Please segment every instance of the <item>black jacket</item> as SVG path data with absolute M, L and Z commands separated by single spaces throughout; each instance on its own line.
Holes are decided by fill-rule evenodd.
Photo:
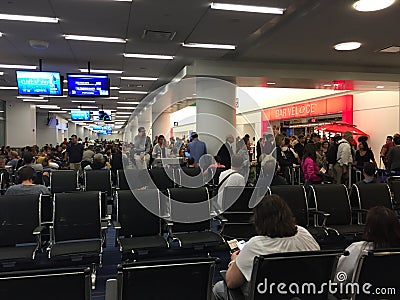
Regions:
M 219 156 L 221 160 L 221 164 L 223 164 L 227 170 L 231 168 L 231 162 L 232 148 L 228 143 L 226 143 L 222 145 L 217 154 L 217 156 Z

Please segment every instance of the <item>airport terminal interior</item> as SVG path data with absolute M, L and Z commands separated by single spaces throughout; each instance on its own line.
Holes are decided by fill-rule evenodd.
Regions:
M 199 0 L 0 0 L 0 299 L 72 299 L 76 300 L 179 299 L 217 300 L 230 299 L 400 299 L 400 35 L 400 0 L 223 0 L 216 2 Z

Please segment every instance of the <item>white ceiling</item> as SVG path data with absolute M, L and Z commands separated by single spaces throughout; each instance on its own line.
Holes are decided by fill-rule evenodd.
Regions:
M 400 0 L 390 8 L 373 13 L 359 13 L 352 8 L 353 0 L 318 1 L 314 0 L 225 0 L 220 2 L 284 7 L 288 9 L 283 16 L 210 10 L 210 1 L 200 0 L 135 0 L 128 2 L 109 0 L 0 0 L 0 13 L 56 17 L 61 21 L 57 24 L 36 23 L 0 20 L 0 32 L 5 33 L 0 39 L 0 63 L 27 64 L 38 64 L 39 59 L 43 59 L 43 70 L 59 71 L 63 74 L 78 72 L 78 68 L 86 68 L 89 60 L 93 69 L 123 70 L 123 76 L 143 76 L 158 77 L 158 81 L 122 81 L 119 75 L 110 75 L 112 86 L 125 90 L 137 90 L 150 92 L 167 83 L 185 66 L 196 60 L 230 62 L 291 63 L 295 69 L 297 65 L 317 64 L 331 66 L 378 68 L 389 73 L 398 73 L 400 82 L 400 55 L 375 52 L 389 45 L 400 45 L 400 36 L 397 30 L 400 26 Z M 62 37 L 66 34 L 101 36 L 128 39 L 126 44 L 77 41 L 67 41 Z M 181 42 L 192 42 L 233 44 L 237 46 L 235 51 L 183 48 Z M 118 101 L 141 101 L 145 95 L 124 95 L 117 100 L 109 99 L 97 99 L 95 105 L 108 109 L 115 109 Z M 364 44 L 358 51 L 340 53 L 331 48 L 335 43 L 356 39 Z M 130 53 L 163 54 L 176 56 L 173 60 L 157 60 L 124 58 L 123 52 Z M 16 86 L 15 69 L 0 69 L 5 75 L 0 77 L 0 86 Z M 68 98 L 51 98 L 48 104 L 57 104 L 64 108 L 78 107 Z M 165 40 L 145 35 L 145 30 L 170 32 L 174 38 Z M 50 42 L 47 50 L 39 50 L 31 48 L 28 41 L 33 39 Z M 0 98 L 9 101 L 22 101 L 15 98 L 16 91 L 0 91 Z M 229 78 L 243 86 L 248 82 L 256 86 L 257 79 Z M 290 86 L 292 81 L 286 81 L 284 87 L 305 87 L 297 82 L 294 86 Z M 118 91 L 113 89 L 112 96 L 119 96 Z

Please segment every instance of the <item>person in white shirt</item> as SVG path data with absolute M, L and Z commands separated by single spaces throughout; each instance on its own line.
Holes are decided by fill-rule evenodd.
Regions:
M 218 207 L 219 213 L 223 212 L 226 208 L 230 206 L 231 203 L 223 203 L 223 196 L 224 188 L 228 186 L 243 187 L 247 184 L 243 175 L 239 173 L 243 166 L 244 161 L 242 156 L 238 155 L 233 155 L 231 159 L 231 169 L 225 171 L 221 173 L 219 177 L 218 202 Z
M 353 162 L 353 159 L 351 147 L 351 141 L 353 140 L 353 136 L 351 132 L 347 131 L 344 134 L 342 139 L 338 141 L 337 162 L 333 167 L 333 175 L 335 179 L 337 184 L 346 183 L 349 177 L 349 172 L 348 165 Z
M 319 245 L 306 229 L 300 226 L 296 225 L 291 210 L 283 199 L 276 195 L 267 195 L 260 201 L 254 209 L 254 223 L 258 235 L 250 239 L 241 251 L 237 251 L 232 254 L 226 275 L 226 282 L 229 289 L 241 288 L 244 295 L 248 295 L 248 285 L 251 279 L 254 257 L 261 255 L 266 255 L 276 253 L 300 251 L 315 251 L 320 250 Z M 221 300 L 228 299 L 222 281 L 216 283 L 213 289 L 214 299 Z

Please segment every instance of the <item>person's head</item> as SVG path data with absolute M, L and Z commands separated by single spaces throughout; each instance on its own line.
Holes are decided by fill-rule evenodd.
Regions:
M 278 238 L 289 237 L 294 236 L 297 232 L 295 221 L 292 212 L 289 207 L 286 203 L 280 196 L 276 195 L 266 195 L 257 205 L 254 209 L 254 214 L 253 221 L 258 235 L 267 236 L 271 238 Z
M 278 134 L 277 136 L 276 134 L 275 141 L 277 147 L 281 147 L 284 146 L 285 136 L 281 134 Z
M 163 145 L 165 141 L 165 137 L 162 135 L 160 135 L 159 137 L 158 135 L 157 142 L 159 145 Z
M 322 151 L 322 143 L 321 142 L 317 142 L 315 143 L 316 149 L 316 151 Z
M 359 143 L 358 146 L 359 150 L 361 150 L 365 151 L 369 149 L 368 145 L 366 141 L 363 141 Z
M 392 142 L 393 140 L 393 136 L 387 136 L 386 139 L 386 143 Z
M 196 133 L 192 133 L 191 137 L 193 141 L 194 140 L 198 139 L 198 134 Z
M 322 149 L 326 151 L 327 151 L 329 147 L 329 142 L 326 140 L 322 142 Z
M 317 133 L 313 132 L 315 133 L 312 133 L 310 138 L 313 143 L 319 142 L 320 141 L 320 137 Z
M 188 157 L 187 162 L 187 166 L 190 167 L 194 167 L 195 165 L 195 161 L 193 157 Z
M 77 144 L 78 142 L 78 140 L 77 135 L 73 134 L 73 136 L 72 134 L 70 139 L 72 143 Z
M 226 142 L 230 143 L 230 144 L 234 143 L 234 139 L 233 135 L 228 135 L 226 138 Z
M 42 165 L 44 168 L 49 166 L 49 160 L 46 156 L 42 161 Z
M 67 138 L 64 138 L 64 142 L 67 142 Z
M 232 155 L 231 160 L 231 169 L 234 170 L 240 170 L 242 168 L 244 161 L 242 156 L 238 155 Z
M 363 173 L 365 178 L 372 178 L 374 177 L 376 172 L 376 168 L 374 164 L 370 162 L 366 162 L 363 167 Z
M 310 143 L 305 145 L 303 155 L 303 160 L 309 157 L 314 161 L 316 161 L 317 156 L 316 155 L 317 147 L 316 149 L 316 144 Z
M 146 132 L 145 128 L 142 126 L 138 128 L 138 135 L 141 136 L 145 136 Z
M 364 238 L 367 242 L 371 242 L 374 244 L 374 248 L 392 248 L 400 246 L 400 224 L 398 219 L 394 211 L 382 206 L 377 206 L 379 207 L 374 207 L 369 210 L 367 215 L 365 228 L 364 231 Z
M 0 168 L 4 169 L 6 165 L 6 160 L 4 156 L 0 156 Z
M 214 159 L 217 164 L 221 164 L 221 157 L 217 155 L 213 157 L 215 158 Z
M 367 142 L 368 138 L 367 136 L 359 136 L 357 140 L 359 143 L 364 142 L 362 141 Z
M 93 162 L 96 163 L 104 163 L 105 161 L 105 159 L 103 155 L 104 154 L 98 153 L 94 155 L 93 158 Z
M 400 145 L 400 137 L 399 136 L 395 136 L 393 140 L 393 141 L 395 145 Z
M 344 131 L 343 138 L 349 142 L 352 142 L 353 138 L 353 136 L 352 132 L 348 131 L 346 131 L 345 133 Z
M 19 179 L 20 179 L 22 183 L 32 183 L 33 179 L 34 173 L 35 172 L 33 168 L 29 166 L 24 166 L 18 171 Z
M 284 142 L 284 146 L 285 146 L 289 147 L 291 144 L 291 139 L 289 137 L 285 137 Z
M 18 152 L 16 151 L 11 151 L 10 154 L 10 158 L 13 159 L 18 159 L 19 155 L 18 157 Z
M 305 142 L 305 136 L 303 134 L 299 134 L 301 135 L 298 135 L 298 141 L 302 144 L 306 143 Z
M 34 160 L 33 157 L 32 153 L 27 151 L 26 150 L 23 154 L 23 161 L 24 165 L 31 164 L 32 164 Z

